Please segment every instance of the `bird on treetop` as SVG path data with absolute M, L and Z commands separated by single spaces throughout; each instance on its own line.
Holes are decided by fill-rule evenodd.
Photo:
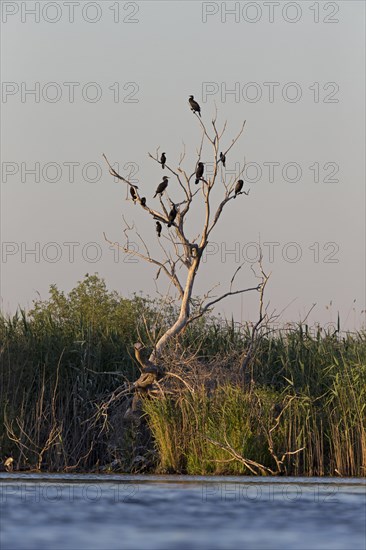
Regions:
M 161 156 L 160 160 L 162 167 L 163 170 L 165 167 L 166 159 L 166 155 L 164 151 Z
M 156 223 L 156 231 L 159 238 L 160 238 L 162 229 L 162 226 L 160 222 L 158 220 Z
M 236 184 L 235 189 L 235 194 L 234 198 L 241 192 L 244 184 L 244 181 L 241 179 L 240 178 Z
M 163 179 L 163 180 L 158 186 L 155 193 L 154 198 L 158 195 L 157 194 L 163 195 L 161 194 L 164 192 L 168 185 L 168 176 L 164 176 Z
M 220 153 L 220 159 L 225 169 L 226 165 L 226 155 L 221 152 Z
M 194 100 L 194 96 L 190 94 L 189 99 L 189 103 L 192 111 L 195 113 L 196 113 L 196 111 L 201 118 L 201 109 L 199 104 Z
M 173 206 L 169 214 L 168 218 L 169 222 L 167 225 L 169 227 L 171 227 L 176 217 L 177 213 L 176 205 L 173 202 Z
M 132 186 L 130 186 L 130 192 L 133 202 L 136 203 L 137 197 L 137 195 L 134 187 Z
M 204 171 L 204 164 L 201 162 L 199 162 L 196 171 L 196 177 L 195 184 L 198 184 L 203 175 Z

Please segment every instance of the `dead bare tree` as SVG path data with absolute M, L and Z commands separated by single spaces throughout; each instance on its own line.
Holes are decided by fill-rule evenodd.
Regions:
M 213 288 L 207 292 L 198 305 L 192 307 L 193 290 L 199 269 L 202 265 L 202 256 L 210 240 L 212 233 L 229 203 L 239 195 L 246 196 L 250 193 L 243 189 L 243 181 L 239 180 L 245 169 L 245 164 L 235 178 L 231 177 L 229 181 L 220 182 L 220 165 L 238 142 L 245 129 L 245 120 L 237 134 L 225 149 L 220 146 L 226 132 L 227 122 L 219 131 L 217 123 L 217 108 L 209 129 L 203 120 L 194 112 L 196 119 L 202 130 L 202 137 L 198 148 L 195 169 L 192 173 L 183 167 L 186 155 L 185 146 L 182 152 L 177 167 L 173 168 L 164 155 L 165 170 L 169 173 L 171 180 L 176 181 L 177 189 L 182 193 L 181 201 L 173 203 L 165 190 L 167 186 L 162 183 L 163 192 L 158 191 L 161 209 L 157 209 L 149 204 L 139 188 L 114 170 L 107 157 L 103 156 L 108 165 L 110 174 L 128 185 L 134 204 L 138 203 L 144 211 L 156 221 L 159 236 L 164 225 L 169 228 L 164 242 L 168 241 L 169 251 L 158 236 L 158 242 L 164 258 L 159 259 L 152 255 L 144 239 L 134 227 L 126 223 L 124 232 L 126 239 L 124 246 L 112 241 L 104 235 L 107 242 L 120 248 L 124 253 L 133 255 L 157 267 L 157 277 L 163 272 L 177 292 L 180 305 L 178 315 L 175 321 L 156 341 L 149 359 L 149 366 L 158 361 L 164 348 L 170 340 L 180 334 L 188 324 L 201 317 L 213 307 L 227 297 L 255 291 L 260 291 L 261 306 L 259 323 L 263 322 L 263 291 L 268 279 L 262 268 L 259 282 L 253 286 L 235 289 L 234 284 L 241 267 L 236 270 L 229 283 L 227 291 L 218 296 L 212 296 Z M 204 211 L 200 233 L 195 237 L 189 236 L 185 222 L 194 201 L 201 201 Z M 206 160 L 206 148 L 211 151 L 210 155 L 213 161 L 213 170 L 209 177 L 203 175 L 202 160 Z M 128 235 L 134 230 L 142 248 L 138 251 L 132 246 Z M 220 185 L 222 189 L 221 200 L 214 205 L 212 190 Z M 159 147 L 154 155 L 149 152 L 149 157 L 158 164 L 162 164 L 162 157 L 159 157 Z M 169 189 L 173 188 L 170 182 Z

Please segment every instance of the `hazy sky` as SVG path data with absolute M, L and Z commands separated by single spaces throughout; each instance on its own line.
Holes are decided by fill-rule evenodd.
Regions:
M 250 194 L 230 202 L 211 240 L 211 254 L 202 267 L 195 291 L 200 293 L 218 282 L 224 292 L 237 266 L 246 261 L 237 279 L 238 287 L 255 284 L 250 267 L 259 237 L 263 247 L 265 268 L 272 273 L 266 297 L 279 312 L 291 302 L 282 320 L 298 320 L 316 303 L 310 319 L 326 323 L 335 321 L 339 310 L 344 328 L 355 329 L 365 321 L 365 292 L 365 5 L 363 1 L 311 2 L 163 2 L 149 1 L 127 2 L 2 2 L 1 32 L 2 121 L 1 126 L 1 237 L 2 241 L 1 294 L 3 311 L 14 311 L 18 304 L 29 307 L 38 294 L 45 299 L 51 282 L 68 291 L 87 273 L 97 272 L 107 280 L 107 286 L 129 297 L 136 290 L 155 295 L 154 270 L 148 265 L 116 257 L 103 238 L 103 230 L 111 240 L 123 242 L 123 219 L 134 221 L 159 258 L 160 252 L 150 216 L 126 199 L 126 186 L 110 177 L 101 156 L 104 151 L 125 177 L 130 173 L 150 202 L 163 171 L 146 155 L 160 146 L 167 154 L 169 162 L 176 168 L 183 140 L 188 150 L 184 165 L 189 173 L 194 169 L 201 130 L 186 101 L 192 93 L 201 104 L 203 120 L 209 125 L 216 101 L 220 124 L 229 121 L 222 147 L 227 148 L 244 119 L 248 122 L 241 140 L 228 157 L 226 178 L 247 162 L 245 178 Z M 229 299 L 218 311 L 236 318 L 255 318 L 257 295 Z M 198 205 L 188 220 L 191 225 L 190 237 L 195 236 L 202 213 Z M 176 201 L 183 200 L 178 186 L 171 179 L 169 196 Z M 161 275 L 158 288 L 164 293 L 168 285 Z M 214 197 L 218 201 L 223 190 L 219 188 Z M 204 161 L 213 161 L 207 153 Z

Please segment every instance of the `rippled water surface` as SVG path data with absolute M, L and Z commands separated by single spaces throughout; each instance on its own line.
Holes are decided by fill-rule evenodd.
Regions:
M 83 549 L 173 550 L 180 549 L 233 549 L 314 550 L 327 549 L 364 550 L 366 546 L 366 485 L 363 479 L 283 478 L 212 477 L 89 475 L 0 474 L 1 531 L 0 550 Z

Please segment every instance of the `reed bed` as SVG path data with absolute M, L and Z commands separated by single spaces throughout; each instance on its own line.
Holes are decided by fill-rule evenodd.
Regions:
M 250 327 L 208 317 L 189 327 L 180 339 L 169 346 L 163 359 L 167 374 L 156 393 L 142 399 L 143 418 L 136 421 L 127 420 L 126 411 L 130 404 L 128 388 L 140 373 L 131 352 L 133 343 L 138 340 L 149 348 L 156 337 L 170 323 L 174 313 L 174 306 L 138 296 L 127 300 L 107 290 L 103 280 L 95 275 L 88 276 L 66 295 L 53 286 L 48 300 L 35 302 L 31 311 L 20 311 L 12 317 L 0 316 L 0 460 L 14 457 L 14 468 L 56 471 L 141 471 L 197 474 L 318 475 L 365 476 L 366 463 L 366 333 L 346 334 L 295 324 L 278 331 L 263 331 L 258 337 L 254 353 L 244 373 L 241 365 L 250 341 Z

